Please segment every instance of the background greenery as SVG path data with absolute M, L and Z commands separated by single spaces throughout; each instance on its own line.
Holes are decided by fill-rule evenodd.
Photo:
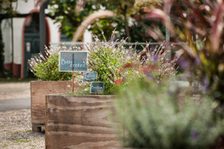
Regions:
M 79 0 L 81 1 L 75 0 L 68 0 L 64 1 L 58 0 L 51 0 L 49 10 L 49 15 L 61 24 L 61 31 L 68 36 L 66 37 L 72 38 L 73 34 L 81 23 L 87 16 L 100 9 L 104 9 L 113 11 L 117 15 L 112 18 L 108 18 L 100 20 L 90 26 L 89 25 L 89 30 L 99 38 L 104 40 L 105 37 L 108 40 L 111 36 L 112 32 L 115 30 L 117 31 L 116 37 L 119 39 L 128 37 L 128 41 L 135 42 L 141 42 L 145 41 L 154 40 L 146 33 L 148 26 L 152 25 L 151 21 L 145 19 L 141 17 L 142 14 L 139 8 L 135 7 L 135 0 L 122 1 L 114 0 Z

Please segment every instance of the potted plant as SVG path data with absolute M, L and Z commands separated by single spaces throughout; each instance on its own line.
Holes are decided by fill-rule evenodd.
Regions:
M 88 56 L 89 72 L 97 72 L 97 77 L 95 81 L 91 82 L 83 82 L 80 75 L 76 77 L 76 82 L 79 82 L 79 89 L 74 94 L 54 95 L 48 95 L 46 102 L 47 111 L 46 116 L 46 129 L 45 133 L 46 143 L 46 148 L 50 149 L 63 148 L 90 148 L 94 147 L 99 148 L 103 148 L 113 146 L 119 146 L 118 140 L 114 131 L 113 124 L 110 120 L 110 116 L 113 106 L 114 94 L 116 90 L 117 86 L 116 81 L 121 75 L 119 72 L 120 67 L 131 60 L 132 56 L 128 58 L 128 52 L 125 48 L 120 45 L 116 45 L 112 43 L 96 43 L 88 46 Z M 98 83 L 102 85 L 103 90 L 96 90 L 96 92 L 89 91 Z
M 145 71 L 145 68 L 154 65 L 157 71 L 153 75 L 159 79 L 169 74 L 169 69 L 166 70 L 167 74 L 160 72 L 162 64 L 169 64 L 162 59 L 162 58 L 166 52 L 155 51 L 151 53 L 147 50 L 137 53 L 131 49 L 127 50 L 123 45 L 123 42 L 116 45 L 112 43 L 98 43 L 88 46 L 89 55 L 88 60 L 90 72 L 91 71 L 97 72 L 97 76 L 96 82 L 100 82 L 104 84 L 104 91 L 100 94 L 90 94 L 89 84 L 91 83 L 81 81 L 79 84 L 79 89 L 75 94 L 69 95 L 48 95 L 46 101 L 47 105 L 46 129 L 46 142 L 46 148 L 89 148 L 93 147 L 97 148 L 118 147 L 120 146 L 115 130 L 113 126 L 118 124 L 110 122 L 113 114 L 113 107 L 115 99 L 114 94 L 121 88 L 126 88 L 127 84 L 135 78 L 140 78 Z M 152 62 L 152 57 L 156 55 L 159 57 L 161 63 Z M 166 67 L 171 69 L 171 65 L 167 66 Z M 129 69 L 132 65 L 134 69 Z
M 163 10 L 155 8 L 144 8 L 146 18 L 160 20 L 166 27 L 170 32 L 171 40 L 175 42 L 181 42 L 186 44 L 180 45 L 181 56 L 179 60 L 179 65 L 181 69 L 185 72 L 190 80 L 199 83 L 197 90 L 204 94 L 209 96 L 214 100 L 218 102 L 218 106 L 213 110 L 216 112 L 223 118 L 224 104 L 224 96 L 223 91 L 224 83 L 224 64 L 223 66 L 224 52 L 223 48 L 224 46 L 224 40 L 223 36 L 224 34 L 223 25 L 224 5 L 224 1 L 215 0 L 211 3 L 210 1 L 183 1 L 174 0 L 170 1 L 163 2 Z M 215 146 L 215 148 L 222 148 L 224 143 L 223 134 L 221 134 L 218 142 Z
M 45 101 L 45 97 L 47 94 L 71 92 L 71 88 L 72 84 L 71 79 L 71 73 L 62 73 L 58 71 L 58 55 L 59 54 L 50 52 L 50 50 L 46 50 L 45 54 L 40 54 L 40 55 L 33 58 L 29 60 L 30 69 L 33 73 L 38 79 L 38 80 L 30 82 L 31 96 L 31 113 L 32 131 L 37 132 L 41 131 L 44 129 L 45 119 L 46 108 L 45 107 L 46 103 Z

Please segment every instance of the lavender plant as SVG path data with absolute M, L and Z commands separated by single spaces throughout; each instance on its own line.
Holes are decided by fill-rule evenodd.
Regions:
M 72 74 L 70 73 L 59 72 L 58 63 L 58 54 L 56 53 L 51 52 L 49 49 L 46 49 L 44 53 L 41 54 L 41 53 L 37 56 L 32 58 L 28 61 L 29 67 L 32 73 L 39 79 L 45 81 L 49 81 L 66 80 L 70 80 L 72 76 Z
M 125 64 L 122 69 L 132 69 L 136 70 L 141 74 L 144 76 L 146 76 L 150 79 L 156 81 L 154 82 L 159 82 L 176 76 L 176 71 L 175 67 L 177 59 L 175 58 L 170 59 L 170 45 L 165 42 L 159 45 L 158 45 L 154 48 L 149 49 L 149 45 L 146 46 L 142 51 L 137 54 L 138 59 L 129 63 Z
M 177 90 L 172 90 L 176 86 L 172 83 L 171 87 L 167 81 L 165 81 L 158 83 L 151 81 L 147 78 L 136 79 L 136 80 L 129 84 L 127 88 L 123 89 L 116 101 L 115 108 L 117 121 L 119 121 L 119 131 L 120 137 L 125 146 L 136 148 L 165 149 L 208 149 L 223 132 L 224 121 L 219 119 L 214 119 L 214 102 L 205 96 L 203 99 L 197 98 L 192 98 L 192 96 L 183 95 L 179 96 L 180 100 L 177 100 Z

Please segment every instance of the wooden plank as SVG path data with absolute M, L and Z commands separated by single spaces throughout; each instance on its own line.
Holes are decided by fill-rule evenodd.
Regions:
M 45 117 L 46 109 L 45 107 L 46 103 L 45 96 L 48 94 L 52 94 L 63 93 L 71 92 L 72 82 L 70 81 L 33 81 L 30 83 L 31 93 L 31 117 L 32 125 L 44 125 L 45 121 Z M 32 130 L 35 131 L 35 129 Z M 33 128 L 35 128 L 34 126 Z
M 46 99 L 46 105 L 47 109 L 46 118 L 45 141 L 47 149 L 60 149 L 64 148 L 69 149 L 69 148 L 80 149 L 116 149 L 120 148 L 120 144 L 118 140 L 114 126 L 115 124 L 111 122 L 111 117 L 113 105 L 114 96 L 82 96 L 78 97 L 64 96 L 48 95 Z

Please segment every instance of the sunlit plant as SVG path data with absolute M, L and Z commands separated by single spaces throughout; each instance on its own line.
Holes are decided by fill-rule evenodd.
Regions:
M 105 94 L 113 94 L 116 88 L 116 85 L 122 74 L 119 70 L 124 64 L 130 62 L 136 58 L 133 49 L 128 49 L 124 47 L 125 43 L 121 42 L 119 43 L 115 43 L 111 42 L 105 43 L 100 43 L 92 44 L 89 48 L 89 58 L 88 56 L 89 66 L 90 70 L 97 72 L 98 76 L 97 81 L 101 81 L 104 83 L 105 87 Z
M 137 54 L 138 60 L 132 61 L 128 63 L 127 63 L 122 67 L 121 71 L 132 70 L 138 71 L 139 74 L 141 74 L 151 80 L 153 80 L 157 82 L 164 81 L 162 80 L 168 79 L 175 76 L 176 75 L 176 71 L 175 67 L 177 59 L 175 58 L 171 58 L 170 55 L 170 46 L 166 43 L 161 43 L 163 44 L 159 44 L 154 48 L 149 49 L 149 45 L 146 46 L 143 51 L 142 51 Z
M 59 72 L 58 63 L 58 53 L 54 52 L 53 54 L 49 49 L 46 49 L 44 53 L 41 54 L 41 52 L 39 55 L 32 58 L 28 61 L 29 67 L 31 71 L 34 75 L 35 76 L 39 79 L 45 81 L 49 81 L 66 80 L 70 80 L 72 76 L 72 74 L 71 73 Z

